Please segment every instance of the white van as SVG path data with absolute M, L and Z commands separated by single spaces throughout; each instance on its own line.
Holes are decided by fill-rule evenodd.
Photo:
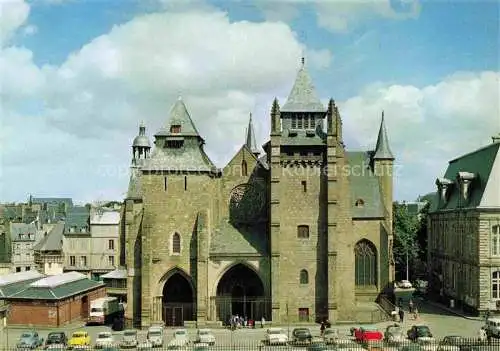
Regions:
M 493 337 L 500 338 L 500 318 L 494 317 L 496 318 L 488 318 L 486 321 L 486 333 L 491 336 Z

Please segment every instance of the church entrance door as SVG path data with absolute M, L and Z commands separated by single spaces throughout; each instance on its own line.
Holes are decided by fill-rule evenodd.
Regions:
M 237 315 L 243 318 L 254 320 L 259 320 L 263 317 L 267 318 L 267 305 L 270 301 L 265 298 L 263 284 L 260 278 L 255 271 L 243 264 L 237 264 L 231 268 L 226 272 L 218 283 L 216 300 L 217 314 L 218 319 L 228 323 L 231 317 Z
M 163 320 L 167 326 L 183 326 L 185 321 L 194 320 L 195 316 L 195 312 L 194 293 L 190 283 L 185 276 L 179 273 L 175 273 L 169 277 L 165 283 L 163 290 L 163 309 L 162 314 Z

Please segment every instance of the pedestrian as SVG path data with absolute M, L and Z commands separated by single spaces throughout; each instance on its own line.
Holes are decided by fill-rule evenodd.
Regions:
M 479 335 L 478 334 L 479 338 L 479 340 L 482 344 L 485 340 L 486 342 L 487 337 L 485 328 L 484 326 L 480 328 L 478 333 Z
M 412 299 L 410 299 L 409 302 L 408 306 L 409 308 L 409 312 L 410 314 L 413 313 L 414 304 Z
M 264 315 L 261 319 L 261 327 L 264 328 L 265 326 L 265 320 Z
M 323 322 L 321 322 L 320 327 L 320 336 L 322 337 L 324 335 L 325 327 L 325 323 Z
M 401 309 L 400 307 L 399 312 L 400 323 L 403 323 L 404 321 L 404 312 L 402 308 Z
M 418 309 L 415 305 L 413 308 L 413 314 L 414 320 L 418 320 Z

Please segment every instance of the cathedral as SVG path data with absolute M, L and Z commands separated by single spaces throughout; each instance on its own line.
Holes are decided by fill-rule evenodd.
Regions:
M 127 302 L 126 318 L 137 327 L 146 327 L 158 321 L 173 326 L 190 324 L 205 325 L 224 323 L 233 315 L 276 323 L 314 322 L 327 319 L 332 322 L 373 320 L 378 310 L 375 301 L 378 295 L 394 278 L 392 250 L 393 155 L 390 149 L 383 114 L 374 151 L 348 151 L 343 143 L 341 115 L 333 99 L 325 106 L 318 97 L 303 60 L 287 100 L 281 107 L 277 99 L 272 102 L 269 116 L 270 136 L 259 152 L 251 117 L 240 149 L 224 168 L 216 168 L 204 150 L 205 139 L 199 133 L 189 111 L 182 99 L 176 101 L 164 126 L 155 133 L 153 148 L 142 123 L 132 146 L 131 176 L 122 216 L 122 234 L 127 272 Z

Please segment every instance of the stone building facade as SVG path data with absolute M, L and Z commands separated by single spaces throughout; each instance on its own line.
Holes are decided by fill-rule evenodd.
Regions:
M 448 303 L 454 304 L 476 313 L 482 313 L 488 310 L 500 311 L 500 143 L 500 136 L 496 136 L 491 144 L 450 161 L 444 177 L 436 179 L 437 191 L 428 216 L 428 255 L 430 290 Z
M 130 186 L 122 214 L 122 233 L 125 244 L 128 291 L 126 317 L 142 327 L 163 320 L 168 325 L 180 325 L 190 320 L 200 324 L 227 320 L 232 314 L 259 320 L 263 317 L 276 323 L 319 320 L 344 321 L 365 320 L 378 311 L 374 301 L 381 290 L 393 279 L 392 244 L 393 156 L 389 146 L 383 115 L 375 151 L 347 151 L 343 142 L 341 116 L 332 98 L 325 107 L 317 96 L 309 74 L 302 64 L 286 103 L 281 108 L 276 98 L 272 103 L 270 117 L 270 140 L 263 145 L 265 153 L 261 155 L 257 146 L 251 116 L 243 145 L 224 169 L 218 169 L 203 150 L 204 140 L 197 130 L 182 99 L 175 102 L 166 126 L 156 133 L 153 150 L 142 124 L 133 143 Z

